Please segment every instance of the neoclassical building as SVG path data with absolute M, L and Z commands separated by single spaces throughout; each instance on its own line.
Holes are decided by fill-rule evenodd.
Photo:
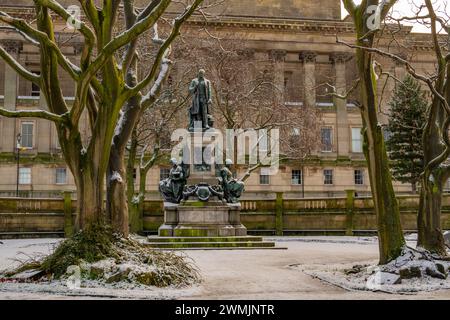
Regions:
M 279 87 L 284 88 L 285 103 L 297 109 L 307 104 L 319 109 L 322 115 L 321 134 L 322 144 L 307 161 L 282 163 L 278 176 L 266 176 L 255 173 L 247 181 L 247 194 L 251 195 L 282 191 L 292 197 L 311 196 L 342 196 L 346 190 L 354 190 L 361 195 L 370 194 L 370 188 L 365 161 L 362 152 L 361 119 L 357 105 L 358 92 L 350 94 L 347 100 L 335 99 L 327 93 L 328 88 L 319 84 L 332 82 L 338 92 L 343 93 L 352 87 L 356 78 L 355 59 L 352 49 L 335 41 L 337 37 L 350 43 L 354 38 L 352 23 L 342 18 L 340 0 L 227 0 L 225 6 L 214 8 L 216 15 L 206 21 L 200 16 L 193 17 L 184 28 L 194 30 L 206 27 L 217 35 L 230 38 L 245 39 L 245 46 L 255 59 L 271 61 L 274 65 L 275 78 Z M 0 116 L 0 195 L 15 195 L 17 186 L 22 195 L 55 196 L 62 190 L 74 190 L 73 180 L 62 158 L 53 124 L 41 119 L 8 119 Z M 0 106 L 12 110 L 47 108 L 38 88 L 18 76 L 11 68 L 0 60 Z M 406 53 L 420 71 L 434 70 L 432 51 L 426 35 L 411 33 L 411 27 L 405 27 L 395 34 L 399 42 L 407 42 L 410 50 Z M 30 71 L 39 72 L 38 50 L 14 32 L 0 26 L 0 44 Z M 0 4 L 0 9 L 14 15 L 29 17 L 32 13 L 31 0 L 3 0 Z M 379 82 L 380 100 L 380 120 L 385 124 L 388 103 L 395 84 L 393 80 L 385 81 L 381 77 Z M 64 42 L 63 51 L 73 62 L 77 63 L 82 44 L 76 37 Z M 148 189 L 150 194 L 156 194 L 158 181 L 168 172 L 165 167 L 155 167 L 149 172 Z M 405 72 L 404 68 L 388 60 L 378 59 L 384 70 L 401 79 Z M 68 75 L 61 73 L 64 94 L 69 102 L 74 94 L 74 86 Z M 69 37 L 61 20 L 58 34 L 62 42 Z M 410 186 L 396 183 L 397 192 L 410 192 Z M 20 162 L 17 161 L 17 135 L 21 134 L 20 149 Z M 389 46 L 393 41 L 387 36 L 381 40 L 381 46 Z M 75 5 L 78 1 L 60 1 L 64 6 Z

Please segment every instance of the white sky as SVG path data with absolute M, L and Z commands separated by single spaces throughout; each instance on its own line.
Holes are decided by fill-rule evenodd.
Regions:
M 405 16 L 412 16 L 415 8 L 413 4 L 419 5 L 424 4 L 424 0 L 399 0 L 397 4 L 394 7 L 394 14 L 396 17 Z M 449 2 L 449 0 L 435 0 L 436 8 L 440 8 L 441 10 L 445 10 L 444 8 L 445 4 Z M 429 32 L 425 26 L 415 24 L 413 32 Z M 346 10 L 342 7 L 342 13 L 343 17 L 347 16 Z M 361 0 L 354 0 L 357 4 L 361 2 Z M 446 10 L 450 15 L 450 6 Z M 406 24 L 408 23 L 403 23 Z

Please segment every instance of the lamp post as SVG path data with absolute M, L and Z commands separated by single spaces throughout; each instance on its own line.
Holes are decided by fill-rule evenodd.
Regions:
M 20 163 L 20 159 L 21 141 L 21 133 L 17 134 L 17 143 L 16 147 L 17 151 L 17 172 L 16 189 L 16 197 L 19 197 L 19 185 Z

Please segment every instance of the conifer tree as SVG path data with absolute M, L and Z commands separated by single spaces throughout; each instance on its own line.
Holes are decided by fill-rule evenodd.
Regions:
M 417 184 L 423 171 L 424 165 L 424 157 L 422 144 L 423 126 L 426 121 L 426 115 L 427 101 L 425 96 L 425 92 L 421 89 L 420 84 L 411 76 L 407 75 L 402 83 L 396 87 L 392 100 L 389 104 L 390 110 L 388 129 L 390 136 L 387 142 L 388 153 L 391 161 L 391 168 L 394 179 L 403 183 L 410 183 L 412 187 L 413 192 L 416 192 Z

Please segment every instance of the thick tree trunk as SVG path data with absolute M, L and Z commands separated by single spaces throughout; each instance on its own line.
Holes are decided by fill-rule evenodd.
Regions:
M 126 196 L 126 181 L 124 177 L 126 173 L 124 155 L 122 150 L 117 150 L 115 146 L 112 146 L 107 175 L 107 211 L 111 220 L 111 224 L 114 231 L 121 233 L 124 237 L 128 237 L 129 231 L 128 202 Z
M 113 142 L 111 147 L 108 167 L 107 200 L 107 211 L 111 218 L 112 224 L 116 231 L 128 236 L 129 232 L 129 219 L 128 202 L 126 189 L 127 181 L 127 176 L 125 160 L 125 155 L 126 147 L 138 119 L 141 114 L 140 103 L 142 99 L 138 96 L 134 96 L 126 103 L 115 134 L 113 138 Z M 130 71 L 127 75 L 127 83 L 130 85 L 136 85 L 136 79 L 134 73 Z M 119 179 L 110 179 L 115 176 L 120 177 Z
M 385 264 L 396 258 L 400 255 L 405 244 L 400 218 L 400 213 L 398 204 L 392 183 L 392 181 L 382 128 L 378 122 L 377 114 L 376 77 L 373 68 L 373 62 L 371 53 L 357 48 L 357 60 L 359 72 L 361 79 L 361 115 L 363 120 L 364 142 L 364 150 L 368 166 L 374 207 L 377 217 L 379 241 L 380 260 L 380 264 Z M 367 43 L 360 43 L 361 47 Z
M 445 256 L 446 252 L 445 242 L 443 236 L 441 228 L 441 220 L 442 198 L 444 185 L 447 179 L 445 172 L 438 166 L 429 167 L 433 160 L 439 156 L 444 150 L 444 146 L 439 142 L 441 139 L 441 133 L 440 129 L 444 121 L 445 117 L 444 111 L 439 100 L 435 99 L 431 108 L 430 115 L 424 132 L 423 141 L 425 171 L 423 175 L 421 195 L 417 221 L 418 233 L 418 241 L 417 245 L 437 254 Z
M 96 177 L 91 170 L 85 168 L 84 170 L 75 175 L 75 179 L 77 190 L 77 207 L 76 230 L 81 230 L 87 227 L 91 224 L 100 223 L 104 223 L 105 217 L 103 207 L 103 184 Z
M 134 129 L 132 133 L 130 148 L 128 153 L 127 172 L 126 177 L 127 175 L 127 194 L 128 206 L 130 225 L 130 232 L 135 233 L 142 233 L 143 229 L 143 209 L 141 212 L 140 209 L 141 200 L 143 204 L 143 202 L 138 195 L 135 194 L 135 189 L 134 174 L 136 166 L 137 148 L 138 141 L 137 136 L 136 129 Z M 145 179 L 144 181 L 144 195 L 145 193 Z
M 144 228 L 144 207 L 146 187 L 147 175 L 148 171 L 140 169 L 139 193 L 133 195 L 132 203 L 129 208 L 130 216 L 130 227 L 133 233 L 139 233 L 143 232 Z
M 441 177 L 435 177 L 435 181 L 433 182 L 425 178 L 428 181 L 423 181 L 423 186 L 421 193 L 420 204 L 417 223 L 418 223 L 418 246 L 422 247 L 429 251 L 443 256 L 447 256 L 445 243 L 441 228 L 441 209 L 442 205 L 443 183 Z

